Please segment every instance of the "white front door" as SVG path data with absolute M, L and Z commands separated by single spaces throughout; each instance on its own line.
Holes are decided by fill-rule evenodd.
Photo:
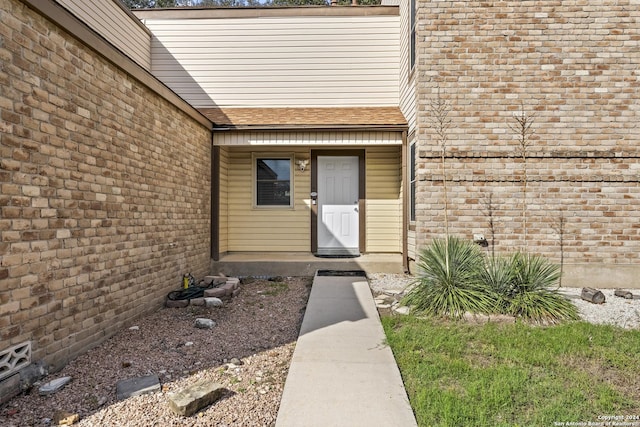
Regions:
M 318 156 L 317 161 L 318 225 L 318 255 L 359 255 L 359 158 L 355 156 Z

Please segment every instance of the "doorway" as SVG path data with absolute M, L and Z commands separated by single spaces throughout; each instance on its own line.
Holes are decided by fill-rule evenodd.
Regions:
M 312 236 L 313 252 L 319 256 L 359 256 L 362 250 L 363 216 L 362 208 L 363 204 L 363 155 L 337 152 L 332 154 L 319 154 L 313 157 L 314 162 L 312 185 L 312 210 L 315 219 L 312 223 Z

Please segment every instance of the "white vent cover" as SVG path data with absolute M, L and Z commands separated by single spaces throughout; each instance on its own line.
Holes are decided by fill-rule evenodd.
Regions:
M 0 380 L 11 375 L 31 363 L 31 342 L 27 342 L 11 347 L 1 352 L 0 353 Z

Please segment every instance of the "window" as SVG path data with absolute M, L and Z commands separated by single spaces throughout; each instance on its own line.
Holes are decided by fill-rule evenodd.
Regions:
M 410 185 L 410 221 L 415 221 L 416 217 L 416 153 L 416 144 L 414 141 L 410 146 L 410 175 L 409 179 Z
M 410 47 L 409 58 L 410 63 L 409 69 L 411 72 L 414 68 L 416 59 L 416 12 L 416 0 L 410 0 L 410 8 L 409 12 L 410 16 L 410 39 L 409 43 Z
M 263 157 L 258 158 L 254 158 L 255 172 L 255 206 L 283 206 L 287 207 L 292 206 L 291 190 L 292 160 L 290 157 L 282 158 L 275 157 L 271 158 Z

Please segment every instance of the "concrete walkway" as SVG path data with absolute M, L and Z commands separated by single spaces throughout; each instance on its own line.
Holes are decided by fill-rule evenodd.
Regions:
M 316 275 L 286 382 L 275 427 L 311 427 L 360 426 L 409 427 L 417 425 L 404 388 L 398 368 L 390 348 L 384 344 L 385 337 L 369 286 L 365 277 L 325 276 Z

